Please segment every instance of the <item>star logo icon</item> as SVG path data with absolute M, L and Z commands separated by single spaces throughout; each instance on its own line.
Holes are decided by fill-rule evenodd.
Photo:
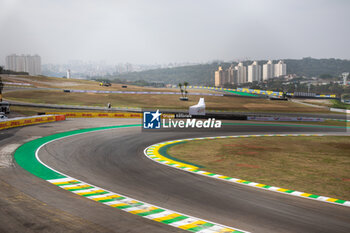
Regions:
M 160 117 L 158 116 L 161 116 L 161 113 L 159 113 L 159 109 L 158 108 L 156 112 L 151 114 L 153 117 L 151 121 L 152 122 Z
M 163 114 L 159 112 L 159 108 L 158 110 L 154 112 L 148 111 L 144 112 L 143 115 L 143 128 L 146 129 L 157 129 L 161 128 L 161 117 L 159 117 Z

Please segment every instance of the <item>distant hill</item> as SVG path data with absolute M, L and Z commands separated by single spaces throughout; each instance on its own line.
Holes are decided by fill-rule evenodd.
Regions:
M 151 70 L 140 72 L 135 72 L 108 77 L 112 79 L 129 80 L 133 81 L 137 80 L 156 81 L 162 81 L 166 83 L 177 84 L 186 81 L 193 85 L 214 85 L 214 73 L 219 64 L 217 63 L 210 64 L 205 64 L 181 67 L 162 69 Z M 342 72 L 350 72 L 350 60 L 332 59 L 324 59 L 304 58 L 302 59 L 286 59 L 282 60 L 287 64 L 287 74 L 295 74 L 299 76 L 315 77 L 326 76 L 340 76 Z M 225 68 L 229 67 L 232 63 L 220 63 Z M 244 61 L 244 65 L 252 64 L 252 61 Z M 267 62 L 265 59 L 258 62 L 261 65 Z
M 333 76 L 340 76 L 344 72 L 350 72 L 350 60 L 345 60 L 330 58 L 332 59 L 320 59 L 308 58 L 304 58 L 300 60 L 290 59 L 283 60 L 287 65 L 287 74 L 297 74 L 298 76 L 317 77 L 327 74 Z
M 177 84 L 181 82 L 187 81 L 192 84 L 205 85 L 213 85 L 214 81 L 214 72 L 217 68 L 218 64 L 215 63 L 211 64 L 207 64 L 188 66 L 162 69 L 150 70 L 139 72 L 135 72 L 113 76 L 116 78 L 122 80 L 129 80 L 133 81 L 137 80 L 156 81 L 162 81 L 165 83 Z

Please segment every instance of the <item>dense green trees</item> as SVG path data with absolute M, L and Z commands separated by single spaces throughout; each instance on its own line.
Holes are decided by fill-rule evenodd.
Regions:
M 180 82 L 184 82 L 186 80 L 193 85 L 204 85 L 213 86 L 214 82 L 214 73 L 217 69 L 219 65 L 222 65 L 224 69 L 228 68 L 232 63 L 219 63 L 215 62 L 210 64 L 204 64 L 189 66 L 172 68 L 151 70 L 140 72 L 135 72 L 124 74 L 115 75 L 109 78 L 113 79 L 130 80 L 162 81 L 166 83 L 176 84 Z M 350 60 L 333 59 L 324 59 L 304 58 L 302 59 L 285 59 L 284 61 L 287 65 L 287 74 L 296 74 L 297 76 L 318 77 L 325 79 L 340 76 L 342 72 L 350 72 Z M 248 65 L 252 63 L 252 61 L 245 61 L 243 65 Z M 265 59 L 258 62 L 261 65 L 267 62 Z
M 1 66 L 0 67 L 0 74 L 7 74 L 22 75 L 28 75 L 28 72 L 18 72 L 10 70 L 3 69 L 5 68 Z

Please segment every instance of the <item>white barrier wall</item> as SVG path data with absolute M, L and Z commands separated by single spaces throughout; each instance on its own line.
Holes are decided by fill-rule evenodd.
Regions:
M 324 120 L 323 118 L 319 118 L 303 117 L 261 117 L 249 116 L 248 115 L 247 120 L 262 121 L 292 121 L 309 122 L 323 122 Z
M 337 112 L 346 113 L 350 113 L 350 110 L 343 109 L 331 108 L 330 107 L 330 111 Z

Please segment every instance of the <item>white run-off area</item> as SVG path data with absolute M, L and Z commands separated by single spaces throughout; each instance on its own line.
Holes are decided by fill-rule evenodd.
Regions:
M 14 152 L 21 144 L 10 144 L 5 146 L 1 148 L 0 149 L 0 168 L 7 168 L 12 166 L 13 164 L 13 157 L 12 155 Z

